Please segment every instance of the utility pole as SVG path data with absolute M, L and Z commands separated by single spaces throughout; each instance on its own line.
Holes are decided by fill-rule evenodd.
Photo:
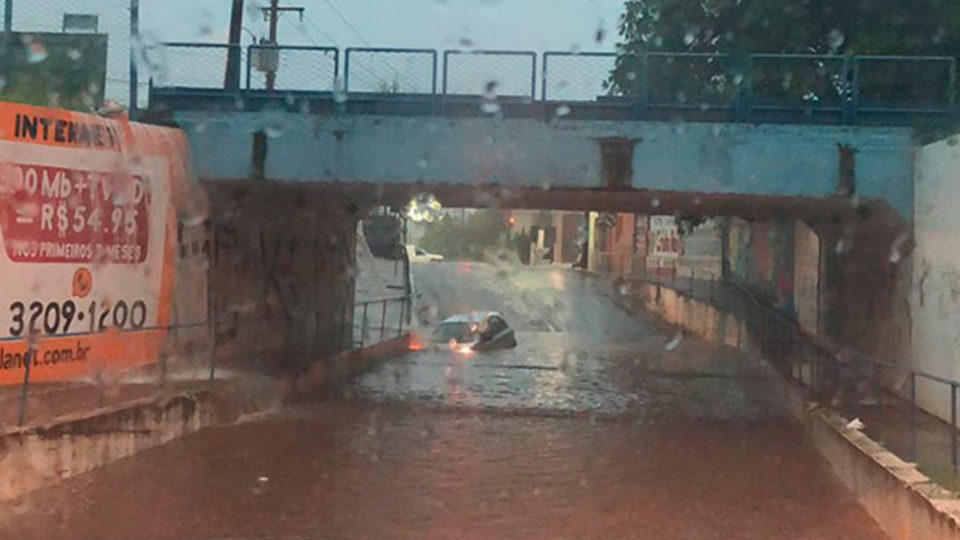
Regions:
M 12 28 L 13 6 L 13 0 L 5 0 L 4 23 L 4 31 L 3 42 L 2 59 L 0 59 L 0 67 L 2 67 L 0 74 L 7 82 L 7 84 L 11 84 L 11 75 L 12 53 L 11 49 L 12 43 Z
M 139 0 L 130 0 L 130 54 L 129 77 L 129 100 L 128 109 L 131 119 L 135 118 L 138 107 L 138 72 L 136 62 L 136 57 L 139 38 Z
M 238 90 L 240 85 L 241 57 L 241 52 L 240 48 L 243 17 L 243 10 L 244 4 L 243 0 L 233 0 L 232 5 L 228 42 L 229 46 L 227 64 L 225 72 L 224 89 L 231 90 Z
M 281 12 L 289 11 L 298 13 L 302 22 L 305 8 L 289 6 L 279 7 L 279 0 L 271 0 L 269 8 L 262 8 L 265 17 L 269 22 L 269 45 L 276 47 L 278 45 L 277 38 L 277 23 Z M 273 90 L 275 85 L 276 72 L 276 68 L 280 66 L 278 61 L 271 70 L 267 71 L 266 80 L 267 90 Z

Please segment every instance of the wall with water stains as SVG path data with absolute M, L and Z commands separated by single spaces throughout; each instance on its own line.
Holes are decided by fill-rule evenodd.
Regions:
M 955 136 L 923 147 L 918 152 L 915 185 L 916 200 L 914 234 L 916 247 L 911 258 L 913 273 L 910 300 L 912 315 L 912 357 L 917 368 L 951 379 L 960 379 L 960 232 L 960 213 L 957 206 L 960 195 L 960 140 Z M 948 388 L 925 385 L 925 398 L 945 414 L 949 412 Z
M 211 206 L 210 298 L 213 317 L 220 322 L 216 335 L 217 357 L 221 367 L 266 371 L 300 368 L 310 361 L 329 356 L 349 345 L 356 269 L 355 250 L 358 209 L 335 202 L 316 189 L 300 186 L 255 183 L 239 184 L 205 183 Z

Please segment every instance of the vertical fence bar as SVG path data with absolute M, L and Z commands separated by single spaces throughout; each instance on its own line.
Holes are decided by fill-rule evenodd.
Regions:
M 384 300 L 382 304 L 382 309 L 380 331 L 380 341 L 384 340 L 385 329 L 386 323 L 387 310 L 388 300 Z
M 28 390 L 30 382 L 31 365 L 33 360 L 33 356 L 30 352 L 32 339 L 27 341 L 27 346 L 25 350 L 24 375 L 21 387 L 18 409 L 18 426 L 23 426 L 25 422 Z
M 950 384 L 951 393 L 951 461 L 954 473 L 955 475 L 958 469 L 957 440 L 957 406 L 956 402 L 957 386 L 954 382 Z
M 435 49 L 431 51 L 432 61 L 432 70 L 431 93 L 432 95 L 436 95 L 437 91 L 438 61 L 438 55 Z
M 215 378 L 217 348 L 219 329 L 217 322 L 214 320 L 210 320 L 208 315 L 207 326 L 208 324 L 208 333 L 212 339 L 212 344 L 210 356 L 209 376 L 208 381 L 212 384 Z M 238 321 L 238 316 L 234 313 L 235 321 Z
M 542 56 L 541 86 L 541 101 L 547 101 L 547 79 L 548 61 L 550 54 L 549 52 L 544 52 Z
M 362 320 L 360 336 L 360 347 L 363 347 L 366 339 L 367 329 L 368 305 L 367 301 L 362 304 L 363 308 L 362 313 Z
M 531 70 L 530 93 L 530 97 L 531 103 L 536 101 L 536 86 L 537 82 L 536 75 L 537 57 L 536 53 L 531 52 Z
M 912 372 L 910 374 L 910 428 L 910 461 L 916 463 L 917 459 L 917 416 L 916 393 L 916 374 Z
M 879 415 L 882 411 L 883 400 L 882 395 L 882 377 L 881 366 L 878 364 L 874 364 L 874 385 L 876 404 L 876 409 Z
M 398 325 L 398 330 L 397 334 L 398 336 L 402 335 L 403 324 L 405 308 L 407 301 L 408 296 L 404 296 L 400 301 L 401 309 Z
M 353 49 L 349 47 L 345 49 L 344 70 L 343 78 L 344 82 L 344 92 L 349 94 L 350 67 L 350 61 L 351 53 Z

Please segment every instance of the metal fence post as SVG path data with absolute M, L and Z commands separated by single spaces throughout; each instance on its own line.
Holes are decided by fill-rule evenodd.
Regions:
M 367 332 L 368 303 L 364 302 L 363 304 L 361 330 L 360 337 L 360 347 L 362 348 L 365 344 Z
M 951 386 L 951 461 L 954 473 L 956 474 L 958 467 L 957 442 L 957 407 L 956 402 L 957 386 L 955 383 L 951 383 L 950 388 Z
M 694 294 L 694 292 L 695 270 L 691 262 L 690 271 L 690 277 L 689 284 L 690 286 L 689 291 L 692 298 Z
M 383 300 L 381 320 L 380 337 L 380 341 L 383 341 L 384 339 L 387 311 L 388 300 Z
M 917 459 L 917 420 L 916 389 L 916 374 L 911 371 L 910 378 L 910 455 L 910 461 L 916 463 Z
M 18 425 L 23 427 L 26 417 L 26 410 L 28 390 L 30 382 L 30 376 L 31 366 L 33 359 L 33 354 L 31 353 L 32 339 L 28 339 L 26 347 L 24 365 L 24 375 L 21 387 L 18 415 Z
M 405 297 L 400 300 L 401 310 L 398 325 L 398 336 L 402 335 L 403 323 L 407 298 L 409 297 Z

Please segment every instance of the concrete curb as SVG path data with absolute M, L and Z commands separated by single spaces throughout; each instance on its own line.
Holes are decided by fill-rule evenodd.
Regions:
M 960 539 L 960 498 L 938 486 L 917 470 L 915 465 L 904 461 L 859 431 L 846 427 L 848 419 L 805 400 L 802 386 L 780 375 L 769 363 L 762 363 L 788 411 L 804 426 L 813 445 L 826 460 L 835 474 L 857 498 L 859 502 L 887 535 L 894 539 Z M 758 350 L 750 340 L 741 321 L 709 304 L 679 293 L 665 286 L 644 283 L 639 296 L 647 310 L 663 320 L 705 340 L 753 352 Z
M 299 376 L 295 384 L 290 397 L 294 399 L 300 399 L 324 394 L 330 390 L 375 367 L 390 357 L 405 353 L 409 350 L 410 334 L 406 333 L 394 338 L 360 349 L 353 349 L 334 356 L 327 362 L 319 362 L 311 364 L 307 370 Z

